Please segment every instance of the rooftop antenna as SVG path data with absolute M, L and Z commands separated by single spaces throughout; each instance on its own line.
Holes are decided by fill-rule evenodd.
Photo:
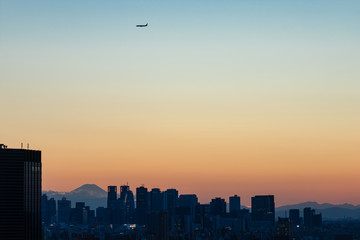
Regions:
M 23 149 L 23 143 L 21 143 L 21 149 Z
M 29 151 L 29 143 L 27 143 L 27 148 Z

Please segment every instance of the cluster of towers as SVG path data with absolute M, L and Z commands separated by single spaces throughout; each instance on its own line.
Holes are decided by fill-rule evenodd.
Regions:
M 114 224 L 135 223 L 135 209 L 134 196 L 128 185 L 124 185 L 119 188 L 121 189 L 120 193 L 120 197 L 118 198 L 117 190 L 117 186 L 108 186 L 108 190 L 107 209 L 109 209 L 110 223 Z

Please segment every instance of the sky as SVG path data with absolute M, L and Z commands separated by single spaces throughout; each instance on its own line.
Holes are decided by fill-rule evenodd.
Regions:
M 211 198 L 241 195 L 242 204 L 250 204 L 251 195 L 274 194 L 277 205 L 310 201 L 360 204 L 359 186 L 360 156 L 360 27 L 360 2 L 356 0 L 233 0 L 218 1 L 210 0 L 108 0 L 104 1 L 84 0 L 0 0 L 0 141 L 13 148 L 30 143 L 30 148 L 42 150 L 43 174 L 43 190 L 69 191 L 86 183 L 94 183 L 105 189 L 109 185 L 121 185 L 128 182 L 133 191 L 142 184 L 149 188 L 177 188 L 180 193 L 196 193 L 202 203 L 209 202 Z M 148 28 L 135 28 L 136 24 L 147 24 Z

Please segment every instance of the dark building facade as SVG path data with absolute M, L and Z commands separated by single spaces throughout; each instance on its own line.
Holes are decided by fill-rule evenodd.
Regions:
M 293 227 L 295 228 L 300 226 L 301 225 L 300 210 L 298 209 L 290 209 L 289 212 L 289 218 L 291 222 Z
M 314 228 L 313 227 L 313 215 L 315 214 L 315 210 L 312 209 L 308 207 L 306 209 L 305 207 L 303 211 L 304 221 L 304 227 L 308 229 Z
M 90 207 L 86 206 L 85 203 L 86 202 L 76 202 L 75 204 L 75 208 L 71 208 L 70 211 L 70 223 L 81 224 L 85 224 L 83 225 L 89 224 L 95 221 L 95 212 L 94 210 L 90 210 Z
M 1 143 L 0 148 L 0 233 L 0 239 L 13 240 L 20 240 L 41 239 L 41 151 L 20 149 L 9 149 Z
M 121 223 L 127 223 L 127 224 L 131 223 L 135 223 L 135 213 L 134 196 L 128 185 L 124 185 L 119 188 L 121 189 L 120 196 L 120 200 L 122 204 L 123 208 L 122 213 L 122 219 Z
M 195 210 L 198 203 L 198 199 L 196 195 L 197 194 L 183 194 L 179 196 L 178 201 L 178 207 L 186 207 L 190 208 L 192 218 L 195 219 Z
M 158 228 L 157 239 L 160 240 L 168 240 L 169 238 L 169 225 L 168 212 L 166 211 L 161 211 L 158 215 Z
M 110 223 L 113 224 L 120 224 L 121 220 L 121 211 L 123 208 L 122 202 L 118 199 L 117 198 L 117 186 L 108 186 L 108 191 L 107 208 L 110 209 L 111 214 L 110 219 Z
M 117 186 L 108 186 L 108 208 L 109 206 L 109 201 L 113 200 L 117 200 Z
M 150 201 L 151 211 L 154 212 L 158 212 L 164 209 L 163 204 L 163 200 L 161 192 L 159 188 L 153 188 L 150 193 Z
M 322 215 L 320 214 L 316 214 L 314 209 L 312 209 L 308 207 L 309 208 L 304 208 L 303 212 L 304 216 L 304 227 L 307 229 L 311 229 L 315 227 L 319 227 L 318 228 L 322 226 Z
M 55 198 L 50 198 L 49 200 L 46 194 L 43 194 L 41 198 L 41 202 L 42 210 L 41 212 L 42 216 L 42 223 L 46 225 L 57 222 L 56 221 L 55 217 L 56 215 L 56 203 L 54 199 Z
M 178 191 L 175 189 L 167 189 L 164 193 L 164 202 L 165 208 L 168 212 L 170 217 L 174 216 L 175 214 L 175 210 L 177 205 L 178 199 Z
M 104 224 L 108 224 L 106 225 L 110 224 L 110 219 L 111 213 L 109 208 L 99 207 L 96 210 L 96 221 L 99 223 Z
M 260 195 L 258 196 L 252 197 L 251 201 L 252 203 L 251 210 L 252 220 L 255 221 L 270 221 L 274 223 L 275 221 L 275 209 L 274 196 L 272 195 Z
M 280 218 L 279 216 L 277 223 L 276 222 L 276 227 L 275 240 L 292 240 L 293 238 L 293 234 L 292 229 L 291 222 L 289 218 Z
M 58 200 L 58 222 L 61 223 L 68 223 L 70 219 L 71 201 L 65 199 L 67 198 L 63 197 L 62 200 Z
M 241 208 L 240 197 L 236 195 L 229 197 L 229 208 L 231 216 L 238 216 L 240 212 Z
M 211 215 L 215 216 L 217 215 L 221 216 L 225 216 L 226 212 L 226 203 L 225 199 L 219 198 L 214 198 L 216 199 L 212 199 L 210 205 L 211 211 Z
M 136 188 L 136 223 L 139 225 L 147 225 L 148 206 L 149 204 L 148 193 L 148 189 L 143 186 Z

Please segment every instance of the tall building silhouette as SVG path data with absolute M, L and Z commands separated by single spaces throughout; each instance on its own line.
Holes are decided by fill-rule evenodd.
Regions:
M 314 210 L 309 207 L 303 209 L 304 223 L 304 227 L 310 229 L 313 227 L 313 215 L 315 214 L 315 210 Z
M 198 199 L 196 195 L 197 194 L 181 194 L 179 197 L 178 202 L 178 206 L 183 206 L 193 208 L 195 208 L 198 203 Z
M 316 214 L 314 214 L 313 217 L 313 226 L 319 228 L 322 226 L 322 214 L 320 213 Z
M 169 225 L 172 226 L 173 226 L 175 221 L 175 217 L 176 209 L 178 201 L 178 191 L 175 189 L 167 189 L 166 191 L 161 194 L 163 194 L 164 208 L 167 212 L 167 217 L 169 221 Z
M 175 214 L 175 210 L 177 205 L 178 199 L 178 191 L 175 189 L 167 189 L 164 193 L 164 202 L 165 208 L 168 212 L 169 213 L 169 217 L 173 217 Z
M 122 217 L 122 223 L 135 223 L 134 214 L 135 209 L 134 202 L 134 198 L 133 194 L 128 185 L 124 185 L 119 188 L 121 189 L 120 196 L 120 201 L 121 201 L 123 206 Z
M 312 209 L 309 207 L 305 208 L 304 208 L 303 212 L 304 216 L 304 227 L 308 229 L 311 229 L 315 227 L 321 227 L 322 223 L 322 215 L 320 214 L 316 214 L 314 209 Z
M 117 200 L 117 186 L 108 186 L 108 195 L 107 202 L 108 206 L 106 207 L 109 207 L 109 201 L 116 200 Z
M 178 203 L 178 207 L 185 207 L 189 208 L 190 212 L 191 212 L 191 216 L 194 221 L 195 217 L 195 210 L 198 203 L 198 199 L 196 194 L 182 194 L 179 196 Z
M 252 202 L 251 211 L 252 220 L 255 221 L 270 221 L 274 223 L 275 221 L 275 209 L 274 196 L 272 195 L 257 195 L 259 196 L 252 197 L 251 202 Z
M 210 203 L 211 215 L 216 216 L 225 216 L 226 212 L 226 203 L 225 199 L 219 198 L 214 198 L 216 199 L 212 199 Z
M 168 212 L 166 211 L 161 211 L 158 215 L 158 220 L 157 218 L 158 223 L 157 234 L 157 239 L 160 240 L 168 240 L 169 238 L 169 223 Z
M 4 145 L 0 143 L 0 239 L 13 240 L 26 240 L 41 239 L 41 151 L 20 149 L 9 149 Z
M 85 202 L 76 202 L 75 204 L 75 208 L 71 208 L 70 211 L 70 222 L 73 222 L 77 224 L 88 224 L 89 207 L 85 206 Z
M 110 217 L 110 223 L 113 224 L 120 224 L 121 220 L 121 211 L 123 207 L 120 200 L 117 199 L 117 186 L 108 186 L 108 191 L 107 208 L 110 209 L 111 216 Z
M 230 214 L 233 216 L 238 216 L 240 212 L 241 208 L 240 197 L 236 195 L 229 197 L 229 206 Z
M 163 210 L 163 200 L 161 192 L 159 188 L 153 188 L 150 193 L 150 201 L 151 211 L 154 212 L 158 212 L 162 210 Z
M 43 194 L 41 197 L 41 209 L 42 207 L 41 214 L 41 220 L 43 224 L 48 225 L 50 223 L 50 219 L 48 211 L 49 211 L 48 206 L 48 198 L 46 194 Z
M 301 225 L 300 210 L 298 209 L 290 209 L 289 212 L 289 218 L 291 222 L 293 227 L 295 228 L 296 226 L 296 228 L 300 226 Z
M 67 198 L 63 197 L 62 200 L 58 200 L 58 222 L 61 223 L 66 223 L 67 225 L 68 221 L 69 223 L 70 217 L 71 201 L 65 199 Z
M 108 225 L 110 224 L 110 220 L 111 212 L 109 208 L 99 207 L 97 208 L 96 209 L 96 218 L 97 222 L 103 224 Z
M 143 186 L 136 188 L 136 223 L 139 225 L 147 225 L 148 208 L 149 204 L 148 193 L 148 189 Z
M 42 223 L 46 225 L 48 225 L 51 223 L 55 223 L 56 221 L 55 217 L 56 215 L 56 202 L 53 197 L 52 199 L 51 197 L 49 200 L 46 194 L 43 194 L 41 198 L 41 205 L 42 209 L 41 214 Z
M 277 223 L 276 222 L 275 240 L 290 240 L 294 239 L 293 236 L 293 231 L 290 219 L 288 218 L 283 218 L 279 217 Z

